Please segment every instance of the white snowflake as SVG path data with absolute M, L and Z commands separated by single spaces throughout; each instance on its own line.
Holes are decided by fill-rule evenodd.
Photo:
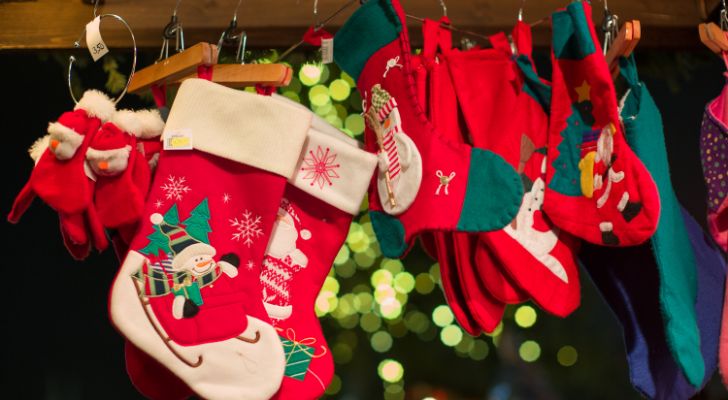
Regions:
M 155 208 L 158 209 L 163 205 L 163 202 L 161 200 L 157 200 L 154 204 Z
M 226 204 L 230 201 L 231 197 L 228 193 L 224 193 L 223 198 L 223 202 Z
M 255 265 L 255 263 L 251 260 L 249 260 L 246 264 L 245 266 L 249 271 L 253 269 Z
M 261 217 L 255 215 L 247 209 L 242 215 L 241 219 L 236 218 L 228 220 L 235 231 L 232 236 L 232 240 L 239 241 L 242 239 L 244 244 L 250 248 L 254 242 L 255 239 L 262 236 L 263 232 L 261 228 Z
M 336 171 L 341 165 L 335 163 L 338 154 L 331 153 L 329 147 L 324 150 L 318 145 L 316 151 L 309 150 L 309 155 L 304 158 L 301 170 L 306 172 L 302 179 L 307 180 L 311 180 L 311 186 L 317 184 L 321 190 L 326 184 L 333 185 L 333 179 L 341 178 Z
M 184 177 L 175 177 L 171 175 L 167 179 L 167 183 L 161 186 L 161 189 L 165 191 L 166 198 L 172 200 L 181 200 L 184 195 L 191 190 L 188 186 L 184 185 L 186 181 Z

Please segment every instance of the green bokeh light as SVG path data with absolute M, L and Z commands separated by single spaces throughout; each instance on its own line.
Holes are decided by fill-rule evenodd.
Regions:
M 578 352 L 573 346 L 567 345 L 560 348 L 557 353 L 557 360 L 560 365 L 567 367 L 573 366 L 578 360 Z
M 308 95 L 312 106 L 317 107 L 322 107 L 330 103 L 331 100 L 329 94 L 327 86 L 320 84 L 312 87 L 309 91 Z
M 371 336 L 370 343 L 372 347 L 376 352 L 383 353 L 388 351 L 391 349 L 393 342 L 392 336 L 388 332 L 384 331 L 378 331 Z
M 435 308 L 432 313 L 432 319 L 435 324 L 440 327 L 446 327 L 454 322 L 454 316 L 449 306 L 445 305 L 440 305 Z
M 482 340 L 474 340 L 473 345 L 469 352 L 469 356 L 474 360 L 479 361 L 485 359 L 489 353 L 489 348 L 488 343 Z
M 536 341 L 529 340 L 522 343 L 519 348 L 518 352 L 521 359 L 527 362 L 534 362 L 538 360 L 541 354 L 541 350 L 540 346 Z
M 346 100 L 349 96 L 351 91 L 351 85 L 346 81 L 342 79 L 338 79 L 332 81 L 329 85 L 329 91 L 332 99 L 336 101 L 342 101 Z
M 404 375 L 404 369 L 401 363 L 395 360 L 391 359 L 384 359 L 378 366 L 378 373 L 381 379 L 386 382 L 393 383 L 400 381 Z
M 440 333 L 440 338 L 443 344 L 450 347 L 453 347 L 460 343 L 463 337 L 463 333 L 460 327 L 456 325 L 449 325 L 444 327 Z
M 381 321 L 380 317 L 373 313 L 368 313 L 363 315 L 360 319 L 360 324 L 363 330 L 370 333 L 375 332 L 381 327 Z
M 534 308 L 528 305 L 523 305 L 518 308 L 515 313 L 514 318 L 517 325 L 522 328 L 529 328 L 533 326 L 536 322 L 537 316 L 536 312 Z
M 303 85 L 310 86 L 315 85 L 321 81 L 322 70 L 319 65 L 313 64 L 304 64 L 299 71 L 299 77 L 300 81 Z
M 397 292 L 406 294 L 411 292 L 415 286 L 415 278 L 410 273 L 406 272 L 400 272 L 395 275 L 394 280 L 394 287 Z
M 416 276 L 415 282 L 415 290 L 419 293 L 425 295 L 430 293 L 434 290 L 435 283 L 432 278 L 432 276 L 428 273 L 421 273 Z
M 365 127 L 365 123 L 364 119 L 361 115 L 357 114 L 351 114 L 345 118 L 344 127 L 352 132 L 356 136 L 361 135 L 364 131 Z

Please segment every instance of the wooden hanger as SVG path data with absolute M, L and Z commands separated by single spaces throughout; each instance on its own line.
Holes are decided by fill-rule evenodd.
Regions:
M 201 42 L 183 51 L 158 62 L 135 73 L 129 85 L 129 93 L 137 93 L 149 88 L 154 85 L 172 83 L 192 73 L 196 73 L 197 67 L 213 65 L 217 63 L 217 47 L 208 43 Z
M 712 23 L 702 23 L 698 25 L 701 42 L 712 51 L 717 54 L 728 51 L 728 38 L 725 31 L 723 31 L 717 24 L 710 22 Z
M 606 59 L 613 77 L 615 77 L 619 72 L 619 59 L 622 57 L 629 57 L 635 49 L 641 38 L 641 25 L 639 20 L 631 20 L 625 22 L 620 29 L 617 36 L 609 48 L 606 55 Z
M 237 88 L 248 87 L 258 85 L 274 87 L 278 87 L 287 86 L 290 82 L 294 73 L 291 68 L 284 64 L 217 64 L 211 66 L 211 81 L 232 88 Z M 187 79 L 199 77 L 196 72 L 177 80 L 174 84 L 178 84 Z

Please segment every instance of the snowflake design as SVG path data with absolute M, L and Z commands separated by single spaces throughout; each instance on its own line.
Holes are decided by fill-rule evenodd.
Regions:
M 262 236 L 263 232 L 261 226 L 261 216 L 256 216 L 250 211 L 246 210 L 242 215 L 242 219 L 235 218 L 229 220 L 231 227 L 235 229 L 235 234 L 234 232 L 231 239 L 239 242 L 242 238 L 244 244 L 250 248 L 254 242 L 255 239 Z
M 231 198 L 231 197 L 228 193 L 224 193 L 223 198 L 223 200 L 224 204 L 228 204 Z
M 167 183 L 161 186 L 161 189 L 165 191 L 166 198 L 170 200 L 181 200 L 184 195 L 192 189 L 185 185 L 186 181 L 185 177 L 175 177 L 171 175 L 167 179 Z
M 245 267 L 250 271 L 254 269 L 255 263 L 251 260 L 250 260 L 246 263 Z
M 307 180 L 311 180 L 311 186 L 318 185 L 320 189 L 323 189 L 325 184 L 333 185 L 332 179 L 340 178 L 336 171 L 340 164 L 335 164 L 337 154 L 331 153 L 329 147 L 324 150 L 318 145 L 316 151 L 309 150 L 309 155 L 304 158 L 301 171 L 307 172 L 302 179 Z
M 161 200 L 157 200 L 154 204 L 155 208 L 158 209 L 162 207 L 163 203 Z

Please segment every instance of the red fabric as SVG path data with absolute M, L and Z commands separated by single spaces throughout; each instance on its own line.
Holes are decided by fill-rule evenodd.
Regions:
M 203 79 L 210 81 L 212 80 L 213 69 L 213 65 L 202 65 L 198 66 L 197 71 L 198 78 Z
M 583 37 L 577 30 L 569 43 L 575 50 L 582 41 L 591 41 L 595 51 L 578 60 L 557 58 L 552 49 L 553 87 L 549 136 L 547 182 L 544 209 L 552 221 L 562 229 L 589 242 L 600 245 L 629 246 L 643 243 L 652 236 L 656 229 L 659 217 L 660 205 L 657 189 L 648 171 L 628 146 L 618 114 L 617 99 L 613 82 L 591 19 L 591 7 L 584 1 L 583 6 L 584 17 L 575 6 L 564 12 L 565 17 L 584 19 L 589 30 L 589 37 Z M 559 146 L 564 139 L 562 132 L 570 136 L 570 142 L 579 141 L 572 136 L 581 133 L 573 127 L 568 132 L 569 122 L 579 115 L 588 101 L 589 120 L 584 122 L 601 137 L 613 140 L 613 149 L 608 160 L 588 162 L 587 158 L 580 159 L 579 164 L 585 163 L 593 165 L 593 173 L 589 173 L 586 167 L 580 171 L 574 166 L 562 161 Z M 582 183 L 586 175 L 591 180 L 596 177 L 603 177 L 603 185 L 586 185 L 594 194 L 582 192 L 578 195 L 570 195 L 557 191 L 554 185 L 557 170 L 569 170 L 568 175 L 582 175 Z M 624 196 L 629 196 L 629 212 L 621 211 L 620 203 Z M 571 185 L 578 185 L 577 179 L 565 177 L 562 181 L 569 181 Z M 622 180 L 610 179 L 611 174 L 623 174 Z M 599 207 L 598 201 L 604 195 L 607 201 Z M 611 136 L 607 128 L 611 123 L 613 130 Z
M 157 108 L 165 107 L 167 102 L 166 95 L 166 85 L 151 85 L 151 91 Z
M 90 148 L 98 150 L 117 150 L 129 146 L 130 150 L 126 169 L 113 175 L 97 174 L 96 192 L 94 198 L 94 204 L 102 224 L 108 228 L 116 228 L 137 222 L 141 217 L 144 206 L 145 197 L 149 182 L 148 165 L 137 149 L 137 142 L 136 137 L 120 129 L 112 123 L 108 122 L 103 125 L 91 142 Z M 103 168 L 104 161 L 89 160 L 89 162 L 97 162 L 103 166 L 95 166 L 92 168 Z M 135 182 L 135 175 L 140 182 Z
M 270 96 L 276 91 L 276 88 L 272 86 L 265 86 L 260 84 L 256 84 L 255 87 L 256 91 L 259 95 Z
M 501 320 L 505 305 L 489 296 L 483 284 L 481 276 L 476 268 L 473 258 L 477 236 L 455 233 L 436 232 L 421 235 L 427 240 L 431 236 L 436 248 L 442 275 L 448 275 L 452 281 L 448 286 L 443 286 L 443 290 L 460 290 L 459 295 L 446 294 L 446 298 L 459 323 L 476 335 L 481 331 L 492 332 Z M 442 27 L 441 23 L 448 23 L 447 17 L 438 21 L 426 20 L 423 25 L 424 45 L 422 55 L 416 58 L 420 61 L 415 68 L 419 93 L 427 100 L 426 110 L 430 121 L 443 136 L 457 143 L 465 143 L 466 128 L 459 117 L 459 109 L 454 87 L 443 56 L 450 52 L 452 40 L 450 31 Z M 478 327 L 474 327 L 471 321 Z M 459 301 L 463 303 L 454 304 Z
M 85 152 L 93 135 L 102 123 L 98 118 L 88 116 L 84 110 L 80 109 L 70 112 L 63 113 L 57 122 L 83 136 L 83 141 L 76 150 L 73 156 L 66 160 L 57 159 L 52 150 L 54 143 L 50 144 L 48 149 L 44 151 L 32 172 L 29 181 L 16 198 L 8 219 L 11 223 L 17 223 L 29 206 L 35 196 L 39 197 L 47 204 L 56 211 L 69 214 L 82 212 L 88 207 L 90 199 L 88 186 L 86 182 L 87 178 L 84 171 Z
M 395 128 L 402 136 L 412 140 L 422 159 L 422 179 L 418 190 L 411 205 L 399 215 L 388 215 L 398 221 L 403 231 L 402 246 L 405 250 L 398 257 L 404 256 L 416 236 L 425 231 L 456 231 L 458 227 L 465 198 L 473 150 L 471 146 L 453 143 L 447 139 L 429 123 L 418 98 L 415 75 L 410 60 L 410 50 L 406 30 L 402 30 L 398 39 L 382 47 L 369 58 L 358 79 L 357 85 L 367 105 L 371 105 L 373 89 L 378 88 L 386 92 L 396 101 L 399 118 Z M 468 221 L 470 230 L 482 229 L 493 221 L 497 221 L 499 214 L 510 212 L 510 204 L 501 204 L 488 213 L 488 221 Z M 370 211 L 385 213 L 376 185 L 371 185 L 369 195 Z M 380 151 L 374 131 L 368 126 L 365 132 L 365 145 L 367 150 L 374 153 Z M 442 175 L 456 177 L 449 186 L 447 195 L 439 195 L 438 187 L 442 186 L 438 173 Z M 404 13 L 397 2 L 393 3 L 401 23 L 404 18 Z M 405 175 L 401 180 L 409 183 L 409 178 Z M 490 187 L 496 191 L 504 188 Z M 401 190 L 409 189 L 408 185 Z
M 302 39 L 303 42 L 314 46 L 320 47 L 322 43 L 322 39 L 328 39 L 333 38 L 333 35 L 322 28 L 317 29 L 312 26 L 306 31 Z
M 248 314 L 263 321 L 268 321 L 263 305 L 257 298 L 260 288 L 258 281 L 260 266 L 277 209 L 285 184 L 285 178 L 245 165 L 193 150 L 162 153 L 147 201 L 141 226 L 129 248 L 141 252 L 149 243 L 147 237 L 156 231 L 150 217 L 158 213 L 163 215 L 174 206 L 178 209 L 179 227 L 184 227 L 184 221 L 190 216 L 190 212 L 206 199 L 210 215 L 208 223 L 212 231 L 208 233 L 209 243 L 215 250 L 214 260 L 218 265 L 221 257 L 231 254 L 237 256 L 241 265 L 237 265 L 238 275 L 233 278 L 223 273 L 214 283 L 200 290 L 204 304 L 199 306 L 199 313 L 189 318 L 175 319 L 172 304 L 175 296 L 171 294 L 149 299 L 155 316 L 170 338 L 180 345 L 191 345 L 214 342 L 235 337 L 245 330 Z M 249 242 L 235 236 L 238 232 L 231 221 L 243 221 L 245 212 L 253 222 L 259 217 L 260 234 L 252 235 Z M 172 187 L 182 188 L 180 192 L 171 191 Z
M 139 392 L 149 399 L 154 400 L 182 400 L 190 398 L 194 393 L 186 384 L 153 358 L 149 356 L 128 341 L 125 341 L 125 351 L 126 369 L 132 383 Z
M 566 233 L 557 231 L 540 210 L 543 199 L 543 171 L 548 125 L 548 116 L 542 106 L 524 90 L 524 76 L 513 59 L 511 45 L 503 33 L 490 37 L 495 48 L 468 52 L 453 52 L 446 57 L 474 146 L 495 151 L 512 165 L 530 186 L 524 187 L 524 202 L 515 220 L 503 230 L 481 233 L 476 256 L 476 262 L 488 290 L 495 298 L 510 304 L 519 303 L 531 298 L 544 309 L 558 316 L 565 316 L 574 311 L 580 302 L 580 284 L 575 259 L 576 240 Z M 518 23 L 512 35 L 518 54 L 531 55 L 531 33 L 528 24 Z M 557 268 L 561 278 L 549 268 Z
M 305 343 L 313 348 L 313 357 L 303 381 L 284 376 L 280 390 L 272 399 L 317 399 L 323 395 L 334 374 L 333 358 L 322 331 L 320 323 L 314 312 L 314 304 L 335 257 L 345 240 L 352 220 L 352 216 L 320 200 L 314 198 L 294 186 L 288 185 L 284 193 L 284 199 L 279 210 L 279 218 L 272 234 L 263 268 L 261 279 L 271 275 L 266 273 L 266 264 L 281 259 L 282 253 L 287 253 L 287 259 L 299 259 L 293 263 L 298 264 L 287 282 L 280 282 L 281 286 L 289 288 L 289 297 L 283 300 L 274 295 L 264 292 L 263 301 L 270 304 L 288 304 L 292 307 L 290 316 L 277 314 L 275 308 L 268 314 L 281 338 Z M 307 260 L 301 261 L 300 256 L 295 256 L 291 252 L 303 254 Z M 293 226 L 290 225 L 292 213 L 295 221 Z M 293 232 L 299 233 L 294 240 Z M 285 214 L 286 209 L 292 210 Z

